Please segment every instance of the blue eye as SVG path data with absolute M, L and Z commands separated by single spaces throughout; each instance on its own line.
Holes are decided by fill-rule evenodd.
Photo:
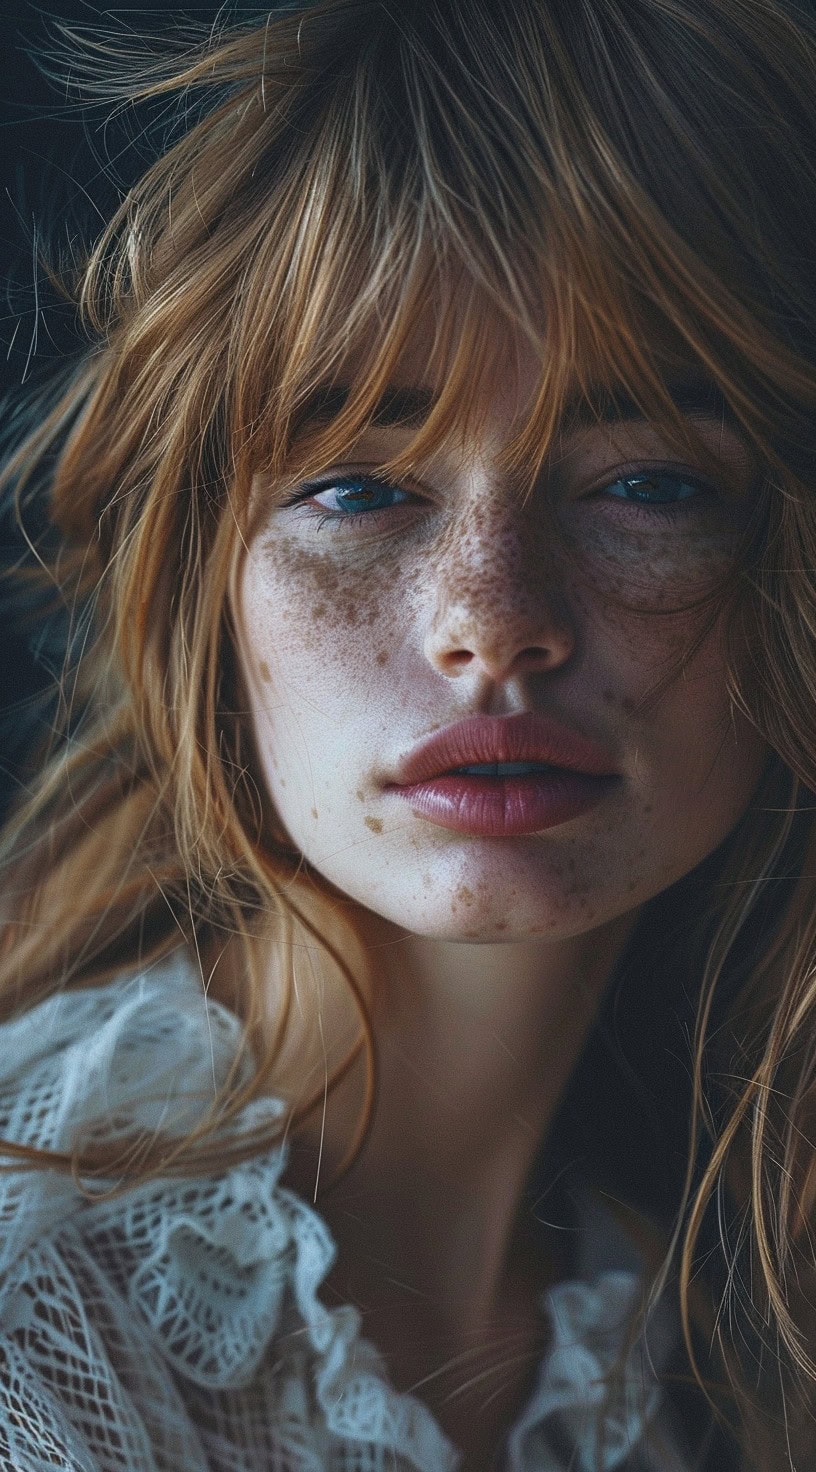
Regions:
M 604 489 L 605 494 L 643 506 L 663 506 L 700 497 L 706 494 L 706 487 L 680 474 L 659 472 L 651 472 L 622 477 L 608 484 Z
M 327 506 L 323 508 L 326 515 L 338 517 L 383 510 L 394 504 L 400 504 L 409 499 L 409 493 L 394 485 L 370 476 L 344 476 L 302 486 L 297 499 L 310 498 L 329 491 L 335 496 L 336 510 Z

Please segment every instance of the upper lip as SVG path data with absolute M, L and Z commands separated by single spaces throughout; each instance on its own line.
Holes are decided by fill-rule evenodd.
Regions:
M 550 717 L 533 712 L 501 717 L 475 716 L 445 727 L 419 742 L 398 764 L 397 786 L 408 785 L 451 772 L 455 768 L 468 765 L 536 761 L 595 775 L 616 775 L 608 753 L 592 739 Z

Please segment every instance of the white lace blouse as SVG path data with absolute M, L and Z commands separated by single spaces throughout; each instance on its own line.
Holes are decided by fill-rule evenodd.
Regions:
M 107 1201 L 91 1201 L 71 1177 L 54 1171 L 7 1168 L 0 1175 L 0 1472 L 392 1472 L 454 1472 L 461 1459 L 421 1399 L 390 1387 L 384 1357 L 360 1334 L 360 1315 L 352 1305 L 326 1308 L 319 1293 L 335 1254 L 332 1239 L 318 1213 L 279 1182 L 286 1163 L 285 1148 L 277 1148 L 214 1179 L 153 1182 Z M 0 1137 L 48 1149 L 66 1149 L 78 1130 L 101 1120 L 181 1133 L 224 1078 L 237 1049 L 240 1026 L 233 1014 L 206 999 L 189 961 L 180 953 L 147 972 L 100 988 L 56 996 L 0 1030 Z M 531 1399 L 506 1439 L 505 1472 L 690 1472 L 679 1456 L 655 1372 L 676 1330 L 658 1321 L 632 1352 L 614 1390 L 604 1382 L 643 1289 L 634 1262 L 611 1218 L 588 1232 L 587 1273 L 548 1292 L 541 1305 L 551 1324 L 550 1342 Z M 242 1116 L 246 1126 L 283 1111 L 279 1100 L 256 1101 Z

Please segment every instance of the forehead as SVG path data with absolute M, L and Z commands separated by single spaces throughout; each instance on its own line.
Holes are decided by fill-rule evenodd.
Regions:
M 577 348 L 574 362 L 568 363 L 558 343 L 551 347 L 544 321 L 534 342 L 486 302 L 474 306 L 483 318 L 480 349 L 462 371 L 473 307 L 441 300 L 423 308 L 393 356 L 369 408 L 377 425 L 419 427 L 449 391 L 452 378 L 458 378 L 460 395 L 479 415 L 498 416 L 507 424 L 521 423 L 530 415 L 545 381 L 559 397 L 559 418 L 569 427 L 582 428 L 594 423 L 630 422 L 645 417 L 642 398 L 611 352 L 602 357 Z M 667 400 L 683 415 L 734 419 L 724 394 L 682 343 L 663 330 L 644 324 L 639 346 L 651 362 Z M 310 390 L 301 421 L 326 421 L 340 414 L 382 355 L 383 343 L 371 328 L 351 344 L 330 375 Z
M 569 433 L 598 426 L 647 422 L 649 417 L 643 405 L 620 383 L 595 382 L 576 389 L 566 397 L 561 410 L 562 432 Z M 439 392 L 424 375 L 414 379 L 406 363 L 374 400 L 369 421 L 373 428 L 417 430 L 429 419 L 439 400 Z M 683 418 L 713 420 L 736 429 L 738 423 L 719 386 L 705 374 L 689 370 L 664 380 L 663 389 L 669 401 Z M 534 403 L 539 376 L 531 369 L 526 377 L 520 373 L 516 378 L 498 373 L 493 385 L 480 385 L 481 406 L 486 419 L 503 421 L 510 433 L 523 424 Z M 305 404 L 302 427 L 330 423 L 340 415 L 353 394 L 353 381 L 340 379 L 317 386 Z

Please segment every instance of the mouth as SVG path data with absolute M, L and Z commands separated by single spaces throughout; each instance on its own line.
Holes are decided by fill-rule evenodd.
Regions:
M 396 782 L 389 783 L 386 790 L 410 805 L 416 814 L 437 825 L 475 836 L 507 836 L 535 832 L 572 820 L 600 802 L 621 779 L 613 769 L 609 754 L 598 742 L 558 719 L 533 712 L 525 712 L 503 717 L 473 716 L 438 730 L 416 744 L 400 764 Z
M 396 784 L 405 785 L 453 773 L 478 776 L 509 777 L 560 769 L 595 775 L 612 775 L 614 768 L 609 754 L 599 742 L 560 720 L 533 712 L 525 712 L 503 717 L 472 716 L 437 730 L 419 741 L 398 763 Z
M 489 777 L 512 777 L 528 775 L 534 773 L 552 772 L 563 770 L 550 763 L 540 762 L 495 762 L 462 766 L 441 774 L 442 776 L 459 775 L 469 775 Z
M 603 801 L 620 783 L 620 777 L 613 774 L 596 775 L 542 763 L 494 763 L 471 765 L 445 772 L 405 786 L 394 786 L 389 790 L 410 806 L 415 815 L 448 830 L 476 837 L 508 837 L 542 832 L 579 818 Z

